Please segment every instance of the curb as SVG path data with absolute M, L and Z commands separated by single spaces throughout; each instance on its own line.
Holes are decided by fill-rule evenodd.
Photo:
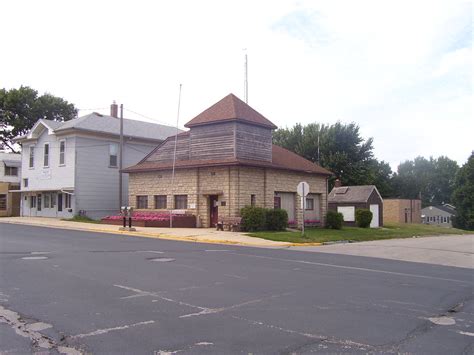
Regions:
M 146 238 L 169 240 L 198 243 L 209 244 L 235 245 L 259 247 L 286 247 L 294 245 L 289 243 L 276 245 L 250 243 L 227 240 L 202 239 L 194 237 L 181 237 L 162 234 L 155 234 L 137 231 L 138 232 L 118 231 L 120 230 L 115 231 L 106 229 L 94 229 L 82 228 L 79 226 L 67 226 L 47 225 L 41 224 L 10 221 L 0 221 L 0 223 L 21 225 L 25 225 L 59 229 L 74 230 L 89 232 L 92 232 L 108 234 L 123 235 Z M 281 244 L 286 242 L 277 242 Z M 298 243 L 293 244 L 297 245 Z

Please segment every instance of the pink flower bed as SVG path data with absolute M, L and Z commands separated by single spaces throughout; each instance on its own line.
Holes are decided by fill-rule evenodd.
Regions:
M 137 212 L 132 212 L 132 220 L 135 221 L 169 221 L 170 217 L 170 214 L 166 212 L 145 212 L 139 211 Z M 101 220 L 122 220 L 124 216 L 120 215 L 115 215 L 111 216 L 106 216 Z M 173 214 L 173 219 L 183 217 L 187 215 L 181 214 Z

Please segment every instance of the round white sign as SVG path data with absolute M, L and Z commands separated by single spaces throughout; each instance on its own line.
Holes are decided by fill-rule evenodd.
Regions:
M 300 182 L 297 186 L 297 192 L 299 196 L 307 196 L 309 192 L 309 187 L 308 183 L 303 181 L 304 182 Z

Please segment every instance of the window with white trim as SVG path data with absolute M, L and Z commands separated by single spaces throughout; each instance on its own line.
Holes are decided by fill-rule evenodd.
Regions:
M 118 165 L 118 144 L 116 143 L 111 143 L 109 146 L 109 167 L 117 167 Z
M 66 208 L 70 209 L 71 207 L 71 200 L 72 196 L 70 194 L 66 193 L 65 196 L 65 208 Z
M 44 146 L 44 167 L 49 167 L 49 143 L 45 143 Z
M 34 154 L 35 146 L 30 146 L 29 151 L 29 168 L 33 168 L 34 166 Z
M 18 176 L 18 167 L 14 167 L 8 166 L 5 165 L 4 175 L 7 176 Z
M 61 140 L 60 142 L 59 157 L 59 164 L 60 166 L 64 166 L 65 164 L 65 156 L 66 142 L 65 140 Z
M 23 184 L 25 188 L 28 187 L 28 182 L 29 182 L 28 178 L 24 178 L 23 180 Z

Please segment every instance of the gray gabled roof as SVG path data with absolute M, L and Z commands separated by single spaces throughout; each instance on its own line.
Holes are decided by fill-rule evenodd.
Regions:
M 120 120 L 114 117 L 96 113 L 92 113 L 87 115 L 61 123 L 61 125 L 53 130 L 58 133 L 68 129 L 73 129 L 119 135 L 120 133 Z M 176 133 L 176 128 L 174 127 L 158 124 L 128 119 L 124 119 L 124 136 L 157 140 L 163 140 Z
M 362 185 L 360 186 L 352 186 L 336 187 L 329 193 L 328 198 L 328 203 L 366 203 L 374 190 L 380 195 L 377 190 L 375 185 Z
M 45 119 L 40 119 L 40 121 L 44 123 L 49 128 L 53 130 L 60 127 L 64 122 L 49 120 Z

